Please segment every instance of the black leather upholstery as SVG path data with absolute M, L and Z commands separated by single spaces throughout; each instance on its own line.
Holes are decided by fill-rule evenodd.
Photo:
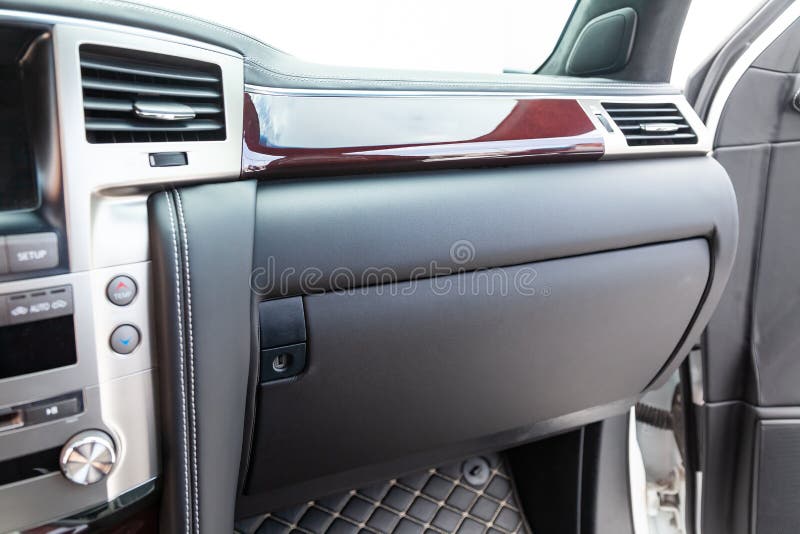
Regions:
M 222 185 L 208 185 L 155 193 L 149 202 L 159 366 L 164 491 L 161 520 L 162 530 L 169 532 L 230 532 L 232 528 L 244 428 L 247 385 L 251 362 L 251 301 L 249 283 L 251 269 L 255 203 L 255 182 L 239 182 Z

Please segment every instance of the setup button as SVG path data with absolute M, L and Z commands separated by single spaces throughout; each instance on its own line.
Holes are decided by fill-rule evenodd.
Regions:
M 134 351 L 140 342 L 140 334 L 137 328 L 129 324 L 125 324 L 117 327 L 112 333 L 110 339 L 111 348 L 118 354 L 127 355 Z
M 58 238 L 54 232 L 6 236 L 6 248 L 8 265 L 10 272 L 17 273 L 57 267 L 59 263 L 58 248 Z
M 131 303 L 137 295 L 137 286 L 134 280 L 128 276 L 120 275 L 113 278 L 109 283 L 106 290 L 107 298 L 114 304 L 121 306 L 125 306 Z

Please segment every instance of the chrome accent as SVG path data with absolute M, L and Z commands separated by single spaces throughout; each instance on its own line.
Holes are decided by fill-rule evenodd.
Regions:
M 102 431 L 90 430 L 77 434 L 71 438 L 63 448 L 60 455 L 60 467 L 63 474 L 68 480 L 79 485 L 88 485 L 97 483 L 106 478 L 113 468 L 116 461 L 116 450 L 112 439 Z
M 712 138 L 704 124 L 693 109 L 682 95 L 666 95 L 648 96 L 637 97 L 621 97 L 617 96 L 582 98 L 577 99 L 598 129 L 604 132 L 605 144 L 605 154 L 602 159 L 618 159 L 642 157 L 667 156 L 697 156 L 710 154 L 712 145 Z M 628 146 L 625 135 L 601 103 L 674 104 L 683 118 L 697 137 L 697 143 L 687 144 L 652 145 Z M 612 126 L 612 133 L 607 132 L 596 115 L 602 115 Z M 647 133 L 641 137 L 653 138 L 657 134 Z M 674 138 L 678 134 L 672 133 L 668 138 Z
M 86 127 L 87 131 L 172 131 L 210 131 L 222 129 L 224 126 L 221 122 L 214 120 L 203 120 L 199 119 L 191 122 L 179 122 L 192 117 L 180 118 L 167 118 L 163 115 L 161 120 L 171 121 L 159 124 L 148 123 L 144 124 L 132 120 L 90 118 L 86 120 Z
M 175 102 L 171 102 L 140 100 L 136 100 L 133 104 L 133 111 L 139 117 L 146 119 L 150 119 L 170 121 L 177 121 L 194 119 L 197 112 L 202 112 L 205 110 L 212 110 L 207 112 L 217 113 L 222 110 L 218 106 L 199 104 L 196 106 Z M 221 124 L 217 123 L 221 129 Z
M 647 486 L 645 468 L 641 449 L 638 441 L 636 427 L 635 407 L 631 407 L 628 417 L 628 480 L 631 504 L 631 517 L 633 525 L 634 534 L 649 534 L 649 525 L 647 513 Z
M 290 89 L 256 86 L 247 83 L 245 90 L 252 93 L 277 96 L 347 97 L 360 98 L 450 98 L 454 97 L 485 98 L 576 99 L 605 140 L 606 150 L 602 159 L 611 159 L 679 155 L 683 156 L 706 155 L 711 151 L 710 137 L 704 125 L 683 95 L 603 96 L 586 96 L 571 94 L 546 94 L 519 92 L 418 91 L 348 90 L 298 89 Z M 613 130 L 610 134 L 596 116 L 601 114 L 610 124 L 614 121 L 600 103 L 674 104 L 697 136 L 698 142 L 694 144 L 628 146 L 625 137 L 615 124 Z
M 129 111 L 134 111 L 134 102 L 128 99 L 122 98 L 118 99 L 89 97 L 84 97 L 84 108 L 89 110 L 110 111 L 124 112 Z M 188 104 L 180 104 L 186 106 L 195 114 L 217 114 L 223 111 L 221 107 L 212 103 L 192 103 Z
M 165 183 L 235 180 L 239 179 L 241 167 L 243 104 L 243 59 L 239 57 L 154 37 L 149 33 L 141 34 L 110 25 L 84 25 L 73 22 L 57 24 L 53 30 L 53 37 L 60 124 L 63 180 L 67 187 L 66 206 L 70 267 L 74 271 L 145 261 L 149 258 L 147 214 L 143 194 L 146 189 Z M 87 124 L 83 112 L 83 99 L 79 48 L 84 43 L 174 56 L 218 65 L 221 71 L 226 137 L 224 141 L 197 141 L 103 144 L 91 144 L 86 139 L 86 126 L 103 128 L 104 124 Z M 151 167 L 147 155 L 152 152 L 187 152 L 188 166 Z M 186 128 L 178 121 L 165 121 L 164 127 Z M 219 122 L 210 119 L 202 128 L 216 128 Z
M 800 112 L 800 88 L 794 95 L 793 99 L 792 100 L 792 105 L 795 110 L 799 112 Z
M 668 133 L 677 132 L 682 126 L 672 123 L 644 123 L 639 125 L 640 130 L 644 132 L 651 133 Z M 680 120 L 683 120 L 681 116 Z
M 202 72 L 183 69 L 141 64 L 134 61 L 128 61 L 116 58 L 109 58 L 89 52 L 83 52 L 80 62 L 81 67 L 133 75 L 139 75 L 185 81 L 215 83 L 220 81 L 219 77 Z
M 703 355 L 702 350 L 698 349 L 690 351 L 688 360 L 689 364 L 692 398 L 693 404 L 697 406 L 705 406 L 704 393 L 704 388 L 703 384 L 704 380 L 703 375 Z
M 93 89 L 106 91 L 129 92 L 146 95 L 162 95 L 183 97 L 212 98 L 218 98 L 220 93 L 212 89 L 188 87 L 180 87 L 165 85 L 109 80 L 85 79 L 81 81 L 83 88 Z
M 418 90 L 380 89 L 327 89 L 305 88 L 285 88 L 245 84 L 243 89 L 247 92 L 265 95 L 280 96 L 314 96 L 319 97 L 330 96 L 367 98 L 374 97 L 378 98 L 393 97 L 420 97 L 424 98 L 439 97 L 471 97 L 501 96 L 508 98 L 540 98 L 571 99 L 595 96 L 590 94 L 567 93 L 559 94 L 531 91 L 487 91 L 465 90 Z M 612 87 L 619 89 L 619 85 L 596 85 L 597 90 Z M 680 96 L 679 93 L 667 93 L 660 98 Z M 629 84 L 633 90 L 638 86 L 648 86 L 652 84 Z M 634 95 L 630 98 L 648 97 L 653 95 Z M 590 85 L 578 86 L 584 89 L 592 89 Z M 569 87 L 577 85 L 566 83 L 562 87 Z M 663 84 L 666 88 L 669 84 Z M 560 85 L 556 83 L 553 87 Z
M 800 17 L 800 2 L 794 2 L 764 31 L 752 42 L 728 71 L 713 97 L 706 122 L 709 131 L 715 139 L 723 111 L 727 102 L 735 87 L 753 62 L 790 26 Z

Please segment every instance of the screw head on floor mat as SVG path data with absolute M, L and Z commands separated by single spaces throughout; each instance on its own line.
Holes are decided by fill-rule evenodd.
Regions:
M 467 460 L 463 463 L 462 470 L 463 477 L 467 483 L 474 487 L 479 487 L 485 485 L 488 481 L 491 474 L 491 470 L 488 462 L 483 457 L 475 457 Z

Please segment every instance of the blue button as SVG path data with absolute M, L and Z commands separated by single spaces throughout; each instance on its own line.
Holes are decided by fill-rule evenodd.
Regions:
M 134 326 L 129 324 L 125 324 L 117 327 L 113 332 L 110 338 L 110 343 L 112 350 L 119 354 L 125 355 L 129 354 L 135 350 L 139 344 L 140 340 L 140 335 L 138 329 Z

